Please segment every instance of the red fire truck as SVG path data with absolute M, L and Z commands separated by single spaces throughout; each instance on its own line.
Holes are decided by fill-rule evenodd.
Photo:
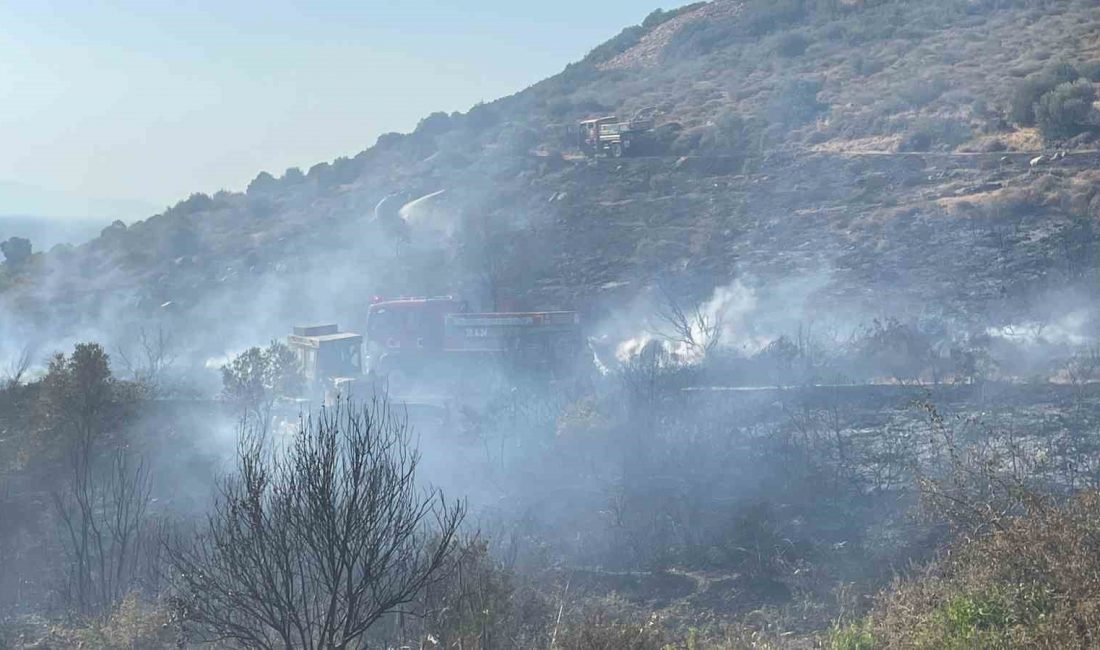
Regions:
M 368 311 L 366 338 L 369 373 L 382 378 L 396 372 L 406 375 L 434 374 L 448 369 L 466 370 L 475 365 L 494 364 L 512 370 L 520 370 L 557 379 L 570 372 L 583 348 L 579 317 L 576 312 L 566 311 L 477 313 L 470 311 L 466 302 L 450 296 L 425 298 L 376 299 Z

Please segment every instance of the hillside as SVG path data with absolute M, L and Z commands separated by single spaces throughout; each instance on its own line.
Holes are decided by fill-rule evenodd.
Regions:
M 192 195 L 156 216 L 111 224 L 77 247 L 0 238 L 0 648 L 339 647 L 691 650 L 702 648 L 1098 648 L 1100 640 L 1100 329 L 1100 4 L 1090 0 L 716 0 L 652 13 L 551 78 L 465 113 L 426 115 L 411 134 L 387 134 L 354 157 L 255 177 L 245 191 Z M 582 119 L 656 114 L 650 139 L 624 157 L 583 155 L 578 137 Z M 577 309 L 584 337 L 564 318 L 453 314 L 454 300 L 375 304 L 378 297 L 458 295 L 476 309 Z M 334 323 L 367 336 L 324 333 L 286 338 L 294 325 Z
M 762 295 L 781 283 L 805 282 L 797 303 L 786 305 L 790 324 L 835 314 L 850 319 L 943 317 L 965 333 L 1049 317 L 1094 285 L 1098 260 L 1095 133 L 1090 116 L 1044 115 L 1037 128 L 1032 102 L 1059 82 L 1079 79 L 1081 89 L 1100 79 L 1100 9 L 1090 2 L 1034 0 L 786 0 L 779 2 L 716 0 L 649 16 L 552 78 L 463 114 L 427 116 L 411 134 L 389 134 L 353 158 L 256 177 L 245 192 L 193 196 L 160 214 L 128 225 L 117 222 L 88 244 L 33 257 L 27 267 L 0 273 L 12 330 L 57 339 L 153 317 L 200 318 L 222 333 L 218 344 L 230 347 L 284 332 L 292 321 L 337 318 L 357 328 L 370 295 L 460 294 L 485 307 L 579 308 L 596 323 L 654 282 L 673 284 L 700 301 L 738 277 Z M 572 126 L 583 118 L 612 113 L 625 117 L 650 106 L 659 110 L 657 142 L 645 157 L 586 160 L 575 150 Z M 442 191 L 398 214 L 397 205 Z

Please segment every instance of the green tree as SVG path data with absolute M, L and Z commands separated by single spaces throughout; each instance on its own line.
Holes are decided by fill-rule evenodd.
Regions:
M 771 115 L 778 124 L 791 128 L 801 126 L 814 119 L 820 114 L 828 109 L 827 105 L 818 101 L 817 97 L 821 90 L 823 85 L 820 80 L 812 79 L 796 79 L 790 78 L 781 82 L 773 93 L 770 107 Z
M 1036 120 L 1044 139 L 1053 141 L 1070 138 L 1092 128 L 1088 122 L 1093 113 L 1093 104 L 1097 97 L 1091 81 L 1080 79 L 1074 82 L 1063 83 L 1041 97 L 1035 107 Z
M 1022 126 L 1032 126 L 1036 124 L 1035 106 L 1041 97 L 1062 83 L 1072 82 L 1078 78 L 1078 72 L 1072 65 L 1064 63 L 1058 63 L 1027 77 L 1021 81 L 1014 91 L 1009 110 L 1009 117 L 1012 122 Z
M 4 256 L 8 267 L 13 270 L 19 270 L 24 266 L 31 256 L 32 252 L 32 246 L 29 239 L 18 237 L 12 237 L 7 240 L 0 243 L 0 251 Z
M 273 405 L 278 398 L 294 396 L 300 393 L 304 386 L 297 358 L 287 345 L 274 340 L 267 348 L 253 347 L 238 355 L 222 369 L 224 398 L 237 405 L 243 416 L 255 416 L 265 423 L 269 418 Z
M 62 448 L 67 444 L 89 447 L 105 437 L 118 436 L 125 421 L 143 397 L 138 385 L 118 381 L 112 374 L 109 356 L 98 343 L 82 343 L 76 345 L 71 355 L 57 354 L 50 360 L 42 388 L 41 419 L 54 437 L 46 442 L 57 441 Z

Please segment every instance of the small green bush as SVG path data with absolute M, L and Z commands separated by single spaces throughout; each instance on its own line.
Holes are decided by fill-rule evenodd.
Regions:
M 1092 61 L 1078 65 L 1077 69 L 1081 77 L 1086 78 L 1094 82 L 1100 82 L 1100 61 Z
M 943 78 L 935 77 L 934 78 L 916 79 L 907 84 L 899 90 L 899 97 L 904 104 L 903 108 L 914 109 L 920 108 L 928 105 L 943 95 L 947 85 Z
M 992 593 L 958 595 L 942 606 L 939 615 L 946 630 L 948 639 L 962 641 L 975 639 L 985 630 L 1006 628 L 1012 623 L 1010 609 L 1001 597 Z
M 868 625 L 861 621 L 843 627 L 837 626 L 831 633 L 828 646 L 831 650 L 872 650 L 876 647 L 875 638 Z
M 1036 122 L 1035 106 L 1042 96 L 1049 92 L 1062 83 L 1071 82 L 1079 78 L 1079 73 L 1071 64 L 1060 63 L 1045 68 L 1041 71 L 1028 76 L 1017 86 L 1010 103 L 1009 118 L 1012 122 L 1021 126 L 1034 126 Z
M 818 101 L 817 97 L 822 87 L 821 81 L 806 79 L 789 79 L 782 82 L 773 93 L 770 107 L 773 120 L 780 125 L 788 127 L 795 127 L 803 125 L 812 120 L 826 110 L 828 106 Z
M 213 209 L 215 203 L 212 197 L 206 194 L 197 192 L 191 194 L 188 198 L 179 202 L 168 210 L 165 214 L 180 215 L 189 215 L 207 211 Z
M 734 41 L 741 33 L 740 24 L 729 22 L 693 21 L 684 25 L 675 33 L 662 53 L 663 58 L 671 61 L 688 59 L 705 55 L 720 49 Z
M 1088 120 L 1093 111 L 1092 106 L 1096 99 L 1096 94 L 1091 81 L 1081 79 L 1071 83 L 1063 83 L 1041 97 L 1035 106 L 1036 121 L 1045 140 L 1055 140 L 1067 139 L 1089 130 Z
M 763 35 L 803 19 L 806 15 L 806 0 L 772 0 L 764 2 L 747 3 L 741 21 L 744 25 L 747 32 L 753 35 Z
M 781 56 L 790 58 L 800 56 L 806 52 L 809 44 L 808 40 L 803 34 L 796 32 L 788 32 L 781 35 L 776 39 L 775 46 L 775 52 Z
M 680 15 L 697 9 L 705 5 L 705 2 L 697 2 L 672 10 L 667 10 L 657 9 L 650 13 L 643 21 L 641 26 L 646 30 L 650 30 Z
M 12 237 L 7 240 L 0 243 L 0 251 L 5 259 L 5 263 L 10 270 L 17 270 L 23 267 L 30 258 L 32 253 L 32 245 L 29 239 L 18 237 Z
M 850 56 L 848 61 L 853 75 L 860 77 L 864 77 L 872 75 L 882 71 L 885 66 L 883 60 L 872 58 L 870 59 L 861 53 L 857 52 Z
M 1100 555 L 1098 551 L 1100 523 L 1100 492 L 1084 492 L 1066 501 L 1043 501 L 1038 494 L 1016 484 L 1008 493 L 1025 496 L 1031 512 L 1022 516 L 990 520 L 996 522 L 985 535 L 960 539 L 932 571 L 900 583 L 880 596 L 878 604 L 864 622 L 881 647 L 940 648 L 1031 648 L 1096 647 L 1100 628 Z M 969 496 L 957 491 L 944 503 L 965 504 L 965 511 L 943 511 L 952 522 L 969 521 L 977 510 L 998 518 L 1004 508 L 992 505 L 1001 498 L 979 493 Z M 993 482 L 990 474 L 974 476 L 981 490 Z
M 935 148 L 952 149 L 970 139 L 973 134 L 969 126 L 964 121 L 948 118 L 929 118 L 916 119 L 908 130 L 899 146 L 900 151 L 910 151 L 919 152 L 931 150 Z
M 598 64 L 609 60 L 626 51 L 638 43 L 647 31 L 642 26 L 636 25 L 624 29 L 616 36 L 593 49 L 584 59 L 585 63 Z

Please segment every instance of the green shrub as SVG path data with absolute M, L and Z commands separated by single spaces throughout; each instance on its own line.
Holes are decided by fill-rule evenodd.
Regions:
M 869 76 L 882 71 L 885 66 L 884 61 L 877 59 L 869 59 L 861 53 L 857 52 L 849 56 L 849 65 L 854 76 L 861 77 Z
M 194 214 L 210 210 L 214 207 L 214 200 L 209 195 L 202 193 L 192 193 L 188 198 L 179 202 L 170 208 L 166 213 L 176 215 L 187 215 Z
M 783 26 L 791 24 L 804 18 L 806 14 L 806 0 L 771 0 L 763 2 L 748 3 L 740 20 L 749 34 L 756 35 L 763 35 L 776 30 Z
M 1091 81 L 1083 79 L 1074 82 L 1061 84 L 1041 97 L 1034 109 L 1037 123 L 1045 140 L 1068 139 L 1089 129 L 1088 120 L 1093 111 L 1092 106 L 1097 97 Z
M 593 49 L 584 59 L 584 63 L 601 63 L 609 60 L 631 48 L 638 43 L 647 31 L 641 26 L 636 25 L 624 29 L 616 36 Z
M 899 151 L 906 152 L 928 152 L 932 147 L 933 140 L 931 134 L 922 130 L 913 130 L 906 134 L 899 145 Z
M 1078 65 L 1077 69 L 1081 77 L 1086 78 L 1094 82 L 1100 82 L 1100 61 L 1092 61 Z
M 934 148 L 952 149 L 971 138 L 973 134 L 969 126 L 964 121 L 948 118 L 932 118 L 926 117 L 914 121 L 901 142 L 899 147 L 900 151 L 928 151 Z
M 1100 517 L 1100 492 L 1085 492 L 1065 502 L 1047 500 L 1019 484 L 1013 484 L 1004 495 L 1025 500 L 1028 514 L 1001 518 L 1004 507 L 994 494 L 957 492 L 952 495 L 952 507 L 962 503 L 967 512 L 984 512 L 989 519 L 988 533 L 961 538 L 933 570 L 901 583 L 883 595 L 865 622 L 881 647 L 944 648 L 1029 648 L 1096 647 L 1100 637 Z M 978 463 L 964 472 L 975 471 L 979 491 L 996 481 L 984 461 L 972 461 Z M 946 509 L 947 518 L 955 521 L 956 513 Z
M 860 621 L 844 627 L 837 626 L 831 633 L 828 646 L 832 650 L 872 650 L 876 647 L 875 638 L 867 623 Z
M 947 639 L 962 641 L 971 640 L 980 636 L 983 631 L 1008 627 L 1012 622 L 1009 608 L 1001 597 L 992 593 L 960 594 L 944 604 L 938 614 L 947 633 Z
M 32 253 L 32 245 L 29 239 L 18 237 L 12 237 L 7 240 L 0 243 L 0 253 L 2 253 L 6 264 L 10 270 L 17 270 L 23 267 L 30 258 Z
M 674 152 L 680 154 L 695 153 L 707 155 L 730 155 L 754 152 L 760 148 L 761 138 L 761 125 L 755 119 L 741 115 L 728 109 L 718 115 L 711 124 L 682 132 L 674 143 Z
M 1010 103 L 1009 117 L 1012 122 L 1022 126 L 1032 126 L 1036 124 L 1035 106 L 1042 96 L 1054 89 L 1058 85 L 1076 80 L 1079 76 L 1078 72 L 1071 64 L 1060 63 L 1048 67 L 1041 71 L 1028 76 L 1017 86 Z
M 910 82 L 899 90 L 899 97 L 904 103 L 904 108 L 916 109 L 926 106 L 940 97 L 946 88 L 946 83 L 942 78 L 936 77 L 935 78 L 917 79 Z
M 494 106 L 483 103 L 478 103 L 468 111 L 465 117 L 465 125 L 469 128 L 476 132 L 480 132 L 495 126 L 499 123 L 501 119 L 497 110 Z
M 247 195 L 253 195 L 277 190 L 278 186 L 278 181 L 268 172 L 262 170 L 248 185 L 246 191 Z
M 817 96 L 822 87 L 821 81 L 806 79 L 788 79 L 780 83 L 773 93 L 770 107 L 773 120 L 780 125 L 788 127 L 795 127 L 800 126 L 812 120 L 821 113 L 827 110 L 828 106 L 818 101 Z
M 731 43 L 741 32 L 741 27 L 737 22 L 715 21 L 693 21 L 682 26 L 672 37 L 662 53 L 663 58 L 670 60 L 680 60 L 707 55 Z
M 705 5 L 705 2 L 697 2 L 672 10 L 667 10 L 657 9 L 650 13 L 644 20 L 641 25 L 645 30 L 650 30 L 678 16 L 695 10 Z
M 447 112 L 437 111 L 420 120 L 415 130 L 416 133 L 431 136 L 439 135 L 446 132 L 454 126 L 454 120 Z
M 784 57 L 795 57 L 800 56 L 806 52 L 809 43 L 807 39 L 803 34 L 796 32 L 788 32 L 781 35 L 777 38 L 774 46 L 777 54 Z

